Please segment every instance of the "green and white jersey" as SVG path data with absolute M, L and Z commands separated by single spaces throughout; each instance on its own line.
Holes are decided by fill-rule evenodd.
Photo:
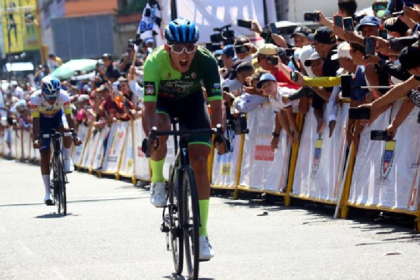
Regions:
M 191 95 L 199 93 L 202 94 L 202 84 L 207 92 L 207 101 L 222 100 L 222 94 L 221 90 L 220 79 L 217 62 L 212 53 L 203 47 L 199 46 L 187 73 L 182 73 L 172 68 L 170 61 L 169 53 L 164 50 L 163 46 L 153 51 L 148 57 L 144 66 L 144 102 L 157 102 L 158 96 L 179 100 Z

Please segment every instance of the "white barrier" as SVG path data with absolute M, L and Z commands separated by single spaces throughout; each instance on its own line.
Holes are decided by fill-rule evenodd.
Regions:
M 332 137 L 329 139 L 328 116 L 328 112 L 324 109 L 324 114 L 325 128 L 321 137 L 317 133 L 317 122 L 312 107 L 306 115 L 304 126 L 301 137 L 297 163 L 296 163 L 294 180 L 293 185 L 293 196 L 297 197 L 326 202 L 337 202 L 339 191 L 339 187 L 343 178 L 343 171 L 346 158 L 346 134 L 345 129 L 348 113 L 349 105 L 347 102 L 338 112 L 336 121 L 336 125 Z
M 127 127 L 127 132 L 125 145 L 121 161 L 121 165 L 119 169 L 118 174 L 125 177 L 133 177 L 134 173 L 134 167 L 133 146 L 133 137 L 132 126 L 132 122 L 128 122 Z
M 108 174 L 116 174 L 118 171 L 126 138 L 127 133 L 127 129 L 128 123 L 126 122 L 119 122 L 117 123 L 113 123 L 111 127 L 108 139 L 106 151 L 104 156 L 104 160 L 103 160 L 101 173 Z
M 92 163 L 92 167 L 91 165 L 92 170 L 97 170 L 101 168 L 106 148 L 106 144 L 108 136 L 110 129 L 107 125 L 100 131 L 97 147 L 95 151 L 94 156 Z
M 72 160 L 75 166 L 79 167 L 81 164 L 82 159 L 83 155 L 84 148 L 86 144 L 86 140 L 88 139 L 89 127 L 86 126 L 82 124 L 78 127 L 77 133 L 78 137 L 82 140 L 82 145 L 76 146 L 74 147 L 72 156 Z
M 31 149 L 32 143 L 30 133 L 28 130 L 24 129 L 23 128 L 22 133 L 23 148 L 22 155 L 23 159 L 30 160 L 31 158 Z
M 278 192 L 283 191 L 287 183 L 289 159 L 291 148 L 291 142 L 288 143 L 286 134 L 283 129 L 280 136 L 279 144 L 277 149 L 272 149 L 270 144 L 274 125 L 274 114 L 271 105 L 265 104 L 248 114 L 248 120 L 249 134 L 246 135 L 244 145 L 240 181 L 240 186 L 245 188 Z
M 232 137 L 229 137 L 231 141 L 231 145 L 233 146 L 233 151 L 223 155 L 218 155 L 216 150 L 214 156 L 212 170 L 212 179 L 211 183 L 213 187 L 235 188 L 237 183 L 237 173 L 240 166 L 238 161 L 241 152 L 241 148 L 242 140 L 241 142 L 242 135 L 235 135 L 232 131 Z
M 92 126 L 91 126 L 87 129 L 89 130 L 88 135 L 88 139 L 82 144 L 84 145 L 82 158 L 79 167 L 85 169 L 89 169 L 91 165 L 92 161 L 88 161 L 92 158 L 89 157 L 92 152 L 91 151 L 95 149 L 96 149 L 94 141 L 94 136 L 95 128 Z
M 89 138 L 90 145 L 89 149 L 85 149 L 85 153 L 87 156 L 87 161 L 85 164 L 85 168 L 91 170 L 93 169 L 93 164 L 97 150 L 102 147 L 99 147 L 101 133 L 100 129 L 92 128 L 90 139 Z
M 376 207 L 403 210 L 412 212 L 418 210 L 418 190 L 420 178 L 419 166 L 420 158 L 420 127 L 417 123 L 417 117 L 419 110 L 416 106 L 404 122 L 399 128 L 393 141 L 388 142 L 380 141 L 370 141 L 370 130 L 382 130 L 386 129 L 390 122 L 398 111 L 401 104 L 393 104 L 392 115 L 390 119 L 391 109 L 382 115 L 368 128 L 366 128 L 362 131 L 358 153 L 356 159 L 349 196 L 348 205 L 353 206 Z
M 133 124 L 134 128 L 134 156 L 134 176 L 138 179 L 145 181 L 150 181 L 150 169 L 149 162 L 145 155 L 142 151 L 141 147 L 143 139 L 145 138 L 145 134 L 143 128 L 141 119 L 136 119 Z

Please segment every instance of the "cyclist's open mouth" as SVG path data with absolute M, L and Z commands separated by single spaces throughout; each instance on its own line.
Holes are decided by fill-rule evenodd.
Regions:
M 180 60 L 179 63 L 182 69 L 183 67 L 183 69 L 187 68 L 188 64 L 188 60 L 182 59 L 184 60 Z

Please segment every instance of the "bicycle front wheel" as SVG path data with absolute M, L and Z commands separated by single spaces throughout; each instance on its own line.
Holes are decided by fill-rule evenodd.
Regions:
M 61 212 L 64 216 L 65 215 L 67 214 L 67 210 L 66 191 L 66 179 L 64 169 L 63 159 L 62 158 L 60 154 L 59 159 L 58 177 L 57 180 L 57 194 L 59 198 L 58 209 L 58 213 L 60 213 L 60 206 L 61 208 Z
M 169 187 L 168 194 L 168 211 L 170 243 L 173 257 L 174 265 L 177 274 L 181 276 L 183 269 L 184 250 L 183 243 L 183 232 L 181 226 L 181 215 L 179 209 L 180 202 L 178 201 L 179 196 L 177 191 L 175 188 L 175 184 L 174 179 L 179 176 L 174 176 L 174 172 L 179 172 L 175 170 L 171 164 L 170 169 L 170 178 L 168 183 Z
M 184 233 L 184 239 L 186 263 L 190 279 L 198 279 L 199 269 L 199 230 L 200 224 L 199 211 L 199 207 L 197 189 L 193 172 L 191 167 L 187 166 L 184 170 L 182 181 L 183 182 L 182 189 L 182 218 Z

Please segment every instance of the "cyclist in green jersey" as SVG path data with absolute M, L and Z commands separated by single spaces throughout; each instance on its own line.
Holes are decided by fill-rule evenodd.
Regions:
M 179 118 L 181 128 L 190 129 L 203 129 L 225 123 L 222 105 L 222 95 L 217 62 L 212 53 L 206 49 L 197 45 L 199 34 L 198 29 L 194 22 L 187 19 L 178 18 L 168 24 L 165 30 L 165 37 L 168 43 L 157 49 L 148 56 L 144 66 L 144 89 L 143 124 L 144 130 L 147 136 L 153 126 L 165 131 L 171 130 L 171 117 Z M 208 174 L 207 162 L 211 147 L 211 137 L 206 135 L 187 137 L 190 160 L 195 176 L 198 192 L 201 225 L 200 230 L 200 260 L 210 260 L 214 255 L 213 251 L 208 239 L 207 228 L 207 221 L 209 209 L 210 185 Z M 166 192 L 163 173 L 163 166 L 167 151 L 166 141 L 169 137 L 159 137 L 159 140 L 152 149 L 150 163 L 152 171 L 151 186 L 151 203 L 157 207 L 164 207 L 166 203 Z M 227 152 L 228 148 L 217 142 L 214 144 L 220 154 Z M 207 101 L 210 105 L 212 113 L 211 122 L 202 88 L 204 86 L 207 96 Z

